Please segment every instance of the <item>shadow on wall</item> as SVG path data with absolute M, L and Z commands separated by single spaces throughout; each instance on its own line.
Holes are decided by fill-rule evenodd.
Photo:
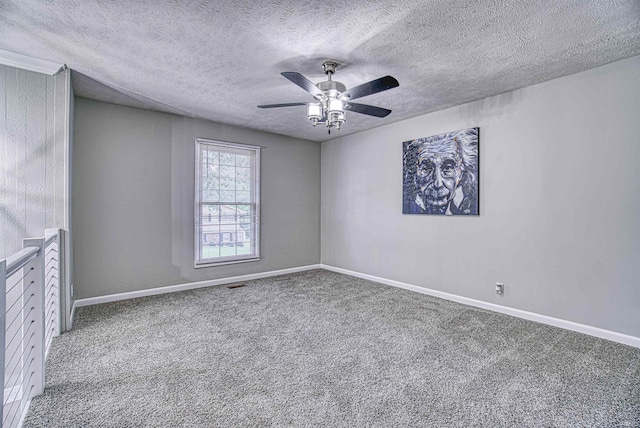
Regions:
M 20 158 L 10 159 L 6 156 L 0 156 L 3 166 L 0 172 L 0 178 L 11 184 L 3 186 L 0 190 L 0 258 L 5 258 L 22 249 L 22 239 L 31 236 L 36 236 L 44 230 L 55 226 L 53 220 L 54 216 L 55 195 L 47 193 L 53 185 L 52 173 L 47 171 L 47 155 L 51 155 L 53 141 L 60 136 L 57 129 L 53 136 L 46 136 L 47 142 L 40 144 Z M 12 145 L 11 151 L 17 153 L 19 145 L 11 139 L 6 142 Z M 42 168 L 34 174 L 34 165 Z
M 501 119 L 514 111 L 514 106 L 521 103 L 523 99 L 523 90 L 516 90 L 463 105 L 457 108 L 460 118 L 464 120 L 466 126 L 470 127 L 477 126 L 480 121 L 483 123 L 489 123 L 497 119 Z
M 27 236 L 27 232 L 25 227 L 13 213 L 4 205 L 0 207 L 0 216 L 2 229 L 2 241 L 0 241 L 0 259 L 8 257 L 19 249 L 17 245 L 19 239 L 11 239 L 14 237 Z M 11 229 L 11 233 L 7 232 Z

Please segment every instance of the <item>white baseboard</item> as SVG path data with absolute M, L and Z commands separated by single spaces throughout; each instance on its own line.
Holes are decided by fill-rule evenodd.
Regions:
M 638 348 L 640 348 L 640 338 L 569 321 L 535 313 L 486 302 L 443 292 L 371 275 L 336 267 L 330 265 L 320 264 L 321 268 L 332 271 L 368 280 L 404 289 L 484 309 L 565 329 L 601 338 Z
M 96 297 L 75 300 L 72 307 L 71 320 L 72 325 L 76 308 L 85 306 L 181 291 L 258 279 L 316 269 L 324 269 L 400 288 L 451 301 L 517 317 L 569 330 L 640 348 L 640 338 L 544 315 L 465 297 L 397 281 L 323 264 L 318 264 L 299 267 L 204 281 L 155 288 Z
M 320 264 L 312 265 L 258 273 L 218 279 L 167 286 L 129 292 L 108 295 L 82 299 L 74 300 L 73 312 L 78 307 L 93 305 L 130 299 L 194 289 L 212 286 L 246 281 L 275 276 L 322 268 Z

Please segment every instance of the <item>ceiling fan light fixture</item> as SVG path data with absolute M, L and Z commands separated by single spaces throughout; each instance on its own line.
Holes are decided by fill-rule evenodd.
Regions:
M 340 128 L 346 120 L 343 102 L 336 98 L 330 97 L 327 102 L 327 127 L 333 127 L 339 132 Z
M 259 105 L 258 108 L 267 108 L 297 106 L 307 105 L 307 117 L 315 127 L 318 124 L 325 124 L 330 134 L 332 128 L 339 130 L 346 121 L 346 109 L 357 113 L 382 118 L 390 114 L 391 110 L 369 105 L 354 103 L 350 101 L 400 86 L 398 81 L 390 75 L 368 82 L 347 90 L 343 83 L 330 79 L 338 64 L 332 61 L 327 61 L 322 65 L 328 80 L 315 84 L 297 72 L 282 72 L 281 75 L 313 96 L 317 101 L 310 103 L 287 103 L 264 105 Z
M 315 123 L 314 124 L 314 125 L 323 118 L 322 104 L 315 104 L 311 103 L 307 105 L 307 111 L 308 119 Z
M 328 115 L 327 123 L 327 127 L 332 128 L 330 127 L 334 127 L 337 131 L 339 131 L 341 126 L 343 125 L 346 120 L 344 112 L 330 112 Z

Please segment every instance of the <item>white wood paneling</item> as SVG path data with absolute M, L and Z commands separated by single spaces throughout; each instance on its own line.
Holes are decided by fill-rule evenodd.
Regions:
M 66 70 L 56 77 L 0 65 L 0 253 L 1 258 L 20 250 L 24 237 L 41 235 L 46 228 L 63 227 L 65 200 L 64 182 L 65 160 L 65 132 L 66 116 L 64 95 L 67 90 Z

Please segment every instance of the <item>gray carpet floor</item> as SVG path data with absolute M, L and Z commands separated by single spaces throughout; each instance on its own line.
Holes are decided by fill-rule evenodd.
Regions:
M 640 350 L 608 341 L 451 302 L 323 270 L 318 270 L 247 282 L 245 287 L 231 289 L 221 286 L 81 308 L 76 313 L 74 330 L 54 339 L 47 366 L 45 393 L 34 399 L 24 427 L 185 427 L 304 426 L 366 427 L 383 426 L 482 427 L 640 427 Z

